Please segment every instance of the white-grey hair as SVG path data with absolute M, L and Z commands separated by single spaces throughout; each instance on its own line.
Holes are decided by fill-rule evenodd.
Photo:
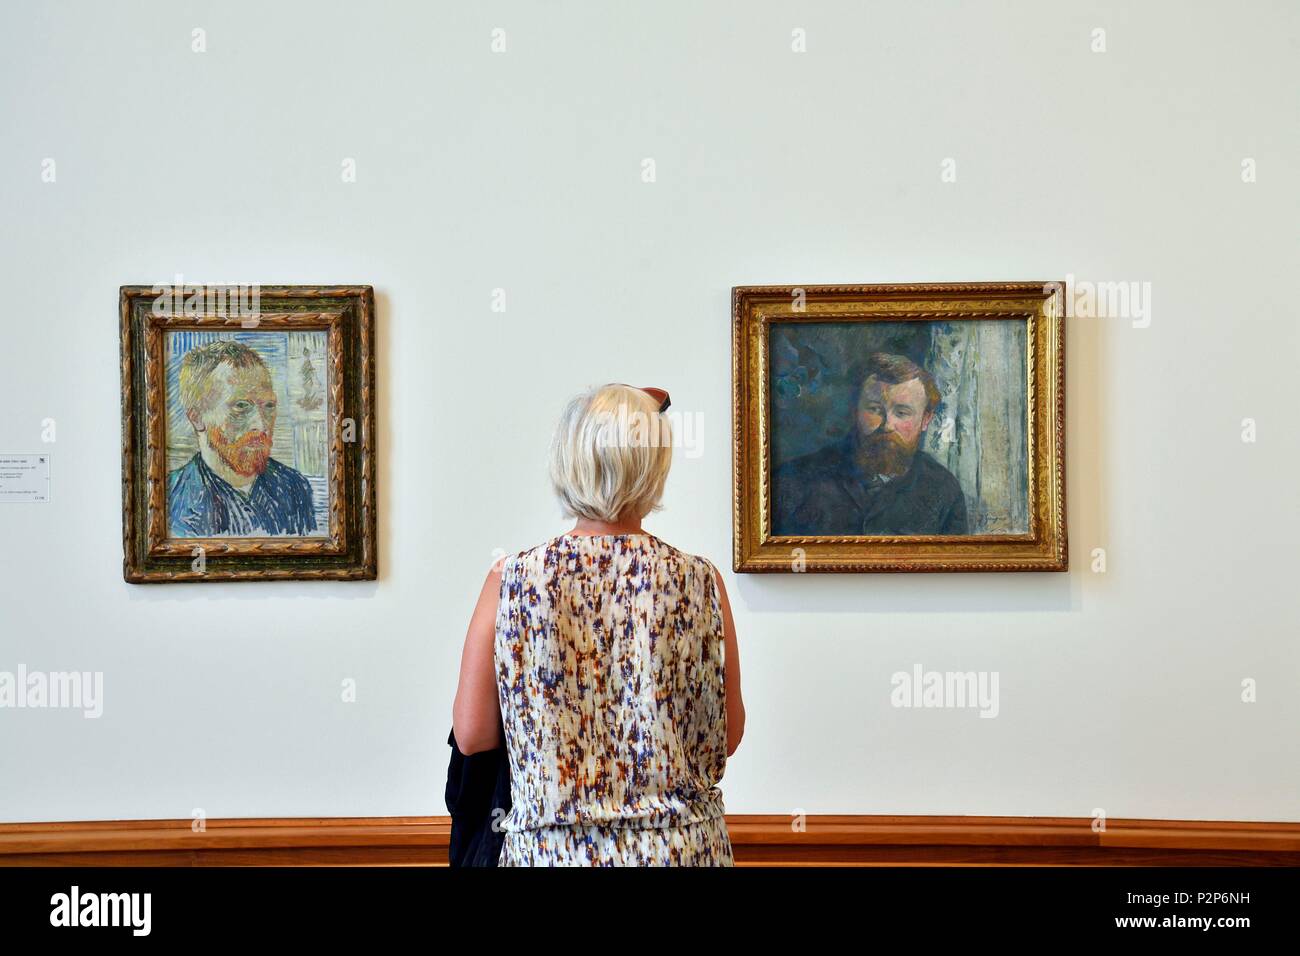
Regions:
M 614 523 L 627 513 L 638 518 L 662 508 L 661 500 L 672 458 L 672 436 L 668 419 L 660 413 L 658 403 L 643 390 L 620 384 L 607 384 L 577 395 L 565 405 L 551 443 L 549 471 L 554 490 L 566 515 Z

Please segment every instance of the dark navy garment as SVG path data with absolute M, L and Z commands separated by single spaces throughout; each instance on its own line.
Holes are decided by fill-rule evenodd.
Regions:
M 169 473 L 167 496 L 170 533 L 174 537 L 301 535 L 317 530 L 310 482 L 296 469 L 269 458 L 265 469 L 246 494 L 236 489 L 210 469 L 203 460 L 201 453 L 196 453 L 186 465 Z
M 505 831 L 493 828 L 493 822 L 503 820 L 511 807 L 510 779 L 507 755 L 504 747 L 469 755 L 462 754 L 456 743 L 453 730 L 447 740 L 452 749 L 445 792 L 445 801 L 452 820 L 449 847 L 449 865 L 453 867 L 464 866 L 494 867 L 498 865 L 505 836 Z
M 962 535 L 969 534 L 965 497 L 958 481 L 951 472 L 927 453 L 917 451 L 906 474 L 887 480 L 882 476 L 868 476 L 858 467 L 854 454 L 855 436 L 852 432 L 830 445 L 781 464 L 773 473 L 773 534 L 780 535 Z

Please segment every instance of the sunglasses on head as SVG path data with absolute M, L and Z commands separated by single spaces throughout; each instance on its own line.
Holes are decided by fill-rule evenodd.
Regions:
M 658 410 L 661 414 L 669 408 L 671 403 L 669 394 L 666 390 L 655 387 L 636 387 L 645 392 L 660 403 Z

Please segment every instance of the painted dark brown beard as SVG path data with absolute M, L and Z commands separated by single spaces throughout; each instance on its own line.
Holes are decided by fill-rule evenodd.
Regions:
M 916 444 L 909 444 L 901 436 L 894 432 L 885 433 L 876 431 L 862 441 L 862 454 L 865 466 L 869 474 L 881 474 L 895 477 L 905 474 L 910 466 L 916 450 Z
M 209 439 L 214 449 L 227 466 L 239 474 L 245 476 L 260 475 L 265 471 L 271 450 L 271 439 L 269 435 L 258 431 L 249 432 L 235 442 L 228 441 L 220 429 L 215 427 L 209 427 Z

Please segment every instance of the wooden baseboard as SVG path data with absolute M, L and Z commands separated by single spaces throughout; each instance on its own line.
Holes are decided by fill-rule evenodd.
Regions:
M 808 815 L 800 829 L 785 815 L 728 815 L 727 821 L 737 865 L 784 866 L 893 866 L 1300 865 L 1300 823 L 1110 819 L 1104 831 L 1093 831 L 1091 818 L 932 816 Z M 406 865 L 446 866 L 449 817 L 209 819 L 203 832 L 194 832 L 189 820 L 143 820 L 0 824 L 0 866 Z

